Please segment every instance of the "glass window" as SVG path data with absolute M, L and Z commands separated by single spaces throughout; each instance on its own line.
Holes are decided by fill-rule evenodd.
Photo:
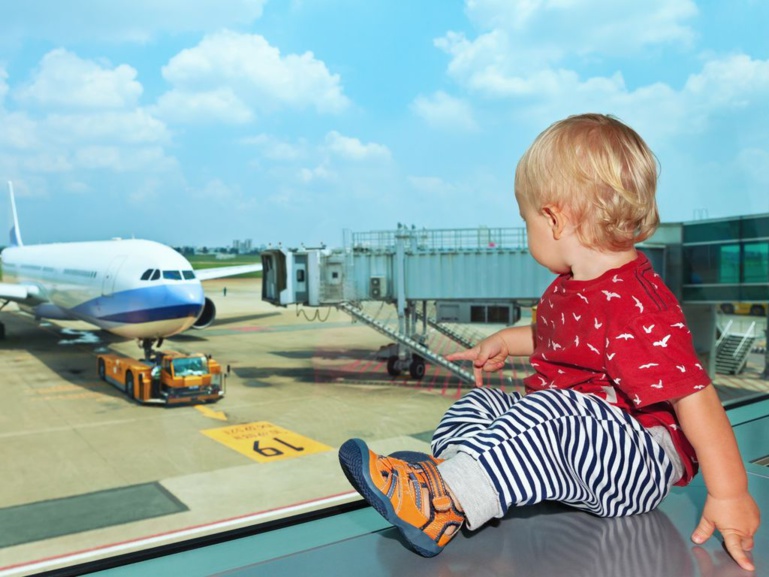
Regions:
M 722 283 L 740 283 L 740 271 L 741 265 L 740 260 L 741 256 L 740 245 L 732 244 L 714 247 L 718 253 L 717 257 L 718 267 L 718 271 L 717 282 Z
M 147 269 L 142 275 L 140 280 L 145 281 L 149 280 L 153 272 L 153 269 Z
M 181 280 L 182 278 L 180 271 L 176 270 L 164 270 L 163 273 L 163 278 L 167 280 Z
M 195 274 L 193 270 L 183 270 L 182 273 L 184 279 L 187 280 L 196 279 Z
M 160 270 L 156 269 L 153 272 L 151 279 L 153 281 L 160 279 L 160 274 L 161 276 Z
M 744 245 L 744 283 L 769 283 L 769 242 L 752 243 Z
M 174 376 L 178 377 L 191 376 L 197 376 L 205 374 L 208 372 L 208 364 L 207 359 L 203 356 L 194 356 L 190 357 L 173 359 L 172 363 Z

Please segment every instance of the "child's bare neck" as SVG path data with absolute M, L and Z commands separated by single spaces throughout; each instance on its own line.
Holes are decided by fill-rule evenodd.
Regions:
M 571 268 L 572 278 L 575 280 L 591 280 L 599 277 L 610 270 L 618 268 L 636 259 L 637 257 L 637 250 L 633 248 L 623 251 L 601 251 L 585 248 L 573 262 Z

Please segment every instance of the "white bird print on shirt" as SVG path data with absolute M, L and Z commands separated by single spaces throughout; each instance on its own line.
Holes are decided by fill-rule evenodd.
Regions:
M 592 345 L 588 343 L 587 345 L 589 349 L 597 354 L 600 354 L 600 352 L 597 348 Z
M 612 282 L 616 283 L 617 282 L 624 282 L 624 280 L 620 278 L 616 275 L 614 275 L 612 279 Z
M 551 347 L 553 350 L 557 350 L 562 348 L 562 346 L 556 342 L 555 341 L 551 341 Z
M 538 367 L 539 365 L 539 364 L 535 362 L 532 362 L 530 363 L 532 367 Z
M 659 389 L 663 388 L 663 385 L 661 379 L 658 382 L 650 385 L 652 388 Z
M 684 365 L 676 365 L 676 368 L 682 372 L 683 373 L 687 372 L 686 371 L 686 369 Z
M 581 315 L 577 315 L 576 313 L 572 313 L 575 320 L 575 321 L 579 321 L 581 319 Z
M 609 301 L 613 298 L 620 298 L 620 295 L 617 293 L 615 293 L 605 290 L 600 291 L 606 296 L 606 300 Z
M 671 335 L 666 335 L 664 338 L 659 341 L 657 341 L 653 342 L 653 346 L 657 346 L 665 348 L 667 347 L 667 342 L 669 339 Z
M 642 327 L 646 334 L 650 334 L 653 329 L 655 325 L 653 324 L 648 327 L 642 325 Z
M 634 339 L 634 336 L 631 334 L 627 333 L 623 333 L 614 338 L 618 339 L 622 339 L 625 340 Z
M 574 342 L 575 346 L 579 346 L 580 340 L 579 342 L 579 338 L 578 334 L 575 338 Z
M 612 354 L 607 354 L 607 356 L 608 360 L 612 360 L 615 355 L 617 354 L 615 353 L 610 353 Z
M 654 367 L 659 366 L 657 363 L 656 363 L 653 362 L 642 365 L 641 365 L 637 368 L 641 369 L 645 369 Z
M 705 385 L 697 385 L 693 387 L 695 390 L 699 390 L 705 388 Z
M 565 324 L 565 316 L 563 312 L 561 315 L 562 324 Z
M 644 312 L 644 308 L 641 302 L 634 296 L 632 296 L 632 297 L 635 302 L 635 307 L 636 305 L 639 309 L 639 312 L 642 313 Z
M 594 325 L 595 329 L 599 329 L 602 325 L 602 323 L 599 323 L 597 318 L 595 318 L 594 321 Z
M 547 318 L 542 315 L 537 315 L 537 322 L 542 322 L 542 324 L 547 326 L 548 324 Z
M 547 384 L 547 380 L 542 376 L 541 375 L 537 375 L 541 382 L 541 383 L 543 386 Z
M 581 293 L 577 293 L 577 296 L 583 300 L 587 303 L 589 304 L 589 300 L 582 294 Z
M 675 424 L 671 424 L 670 423 L 669 428 L 673 430 L 678 430 L 679 428 L 679 426 Z
M 638 395 L 636 394 L 633 400 L 633 401 L 636 405 L 640 405 L 641 401 L 642 402 Z
M 671 327 L 679 328 L 683 328 L 685 327 L 684 323 L 678 322 L 679 323 L 672 324 Z
M 702 367 L 700 363 L 695 363 L 695 367 L 699 369 L 702 369 Z

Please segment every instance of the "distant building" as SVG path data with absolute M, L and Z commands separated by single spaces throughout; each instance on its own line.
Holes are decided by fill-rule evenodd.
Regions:
M 232 241 L 232 248 L 234 253 L 239 254 L 249 254 L 252 250 L 253 244 L 252 239 L 246 239 L 242 240 L 236 239 Z

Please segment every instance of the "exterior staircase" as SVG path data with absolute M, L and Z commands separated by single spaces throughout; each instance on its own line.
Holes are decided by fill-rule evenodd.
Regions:
M 716 372 L 723 374 L 738 374 L 744 369 L 748 356 L 753 348 L 759 337 L 754 334 L 754 330 L 755 323 L 752 324 L 747 332 L 743 334 L 730 332 L 731 321 L 722 331 L 721 335 L 716 342 Z
M 455 375 L 466 384 L 474 384 L 474 374 L 454 363 L 447 360 L 442 356 L 433 352 L 421 343 L 400 333 L 386 324 L 381 322 L 363 311 L 357 303 L 346 301 L 337 304 L 337 308 L 345 312 L 355 319 L 367 325 L 377 331 L 389 337 L 407 348 L 413 354 L 430 363 L 443 367 Z M 513 386 L 512 380 L 505 378 L 506 384 Z

